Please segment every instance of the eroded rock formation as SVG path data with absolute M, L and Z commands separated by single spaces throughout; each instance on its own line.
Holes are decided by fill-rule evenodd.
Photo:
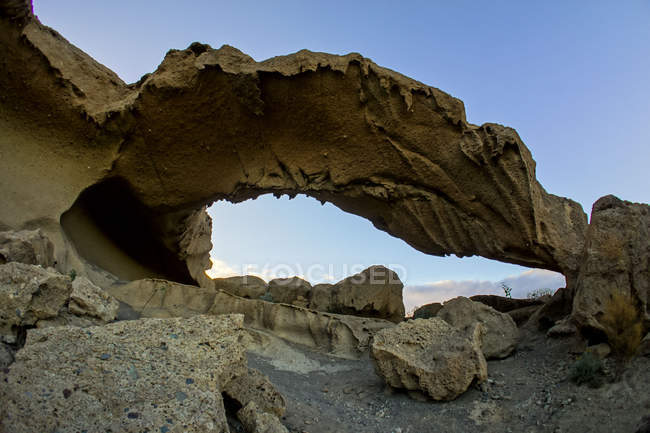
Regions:
M 571 280 L 577 271 L 587 219 L 577 203 L 546 193 L 535 179 L 535 162 L 515 131 L 497 124 L 471 125 L 466 120 L 462 102 L 441 91 L 381 67 L 357 54 L 338 56 L 306 51 L 258 62 L 228 45 L 217 50 L 197 43 L 184 50 L 171 50 L 157 70 L 130 86 L 34 18 L 19 20 L 0 20 L 0 56 L 3 66 L 0 83 L 3 89 L 0 146 L 4 156 L 0 162 L 0 183 L 6 204 L 0 211 L 0 225 L 12 228 L 43 226 L 55 243 L 58 265 L 68 271 L 78 254 L 85 257 L 84 239 L 104 240 L 91 263 L 125 263 L 112 272 L 121 278 L 164 277 L 186 282 L 202 278 L 197 269 L 206 265 L 205 244 L 188 242 L 179 226 L 207 203 L 221 198 L 236 202 L 268 193 L 306 194 L 371 220 L 376 227 L 401 238 L 420 251 L 432 254 L 478 255 L 503 261 L 561 271 Z M 128 260 L 142 243 L 114 243 L 120 233 L 107 236 L 101 222 L 93 218 L 93 199 L 73 206 L 82 193 L 107 182 L 119 182 L 142 208 L 133 215 L 141 220 L 127 228 L 151 247 L 162 245 L 170 254 L 159 254 L 161 263 Z M 58 221 L 70 208 L 68 231 L 63 234 Z M 117 202 L 111 212 L 122 213 Z

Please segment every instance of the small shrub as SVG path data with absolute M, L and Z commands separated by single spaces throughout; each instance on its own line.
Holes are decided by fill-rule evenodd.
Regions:
M 586 384 L 591 387 L 596 388 L 603 384 L 603 362 L 592 354 L 587 352 L 582 355 L 573 365 L 570 372 L 570 380 L 578 385 Z
M 630 296 L 619 293 L 615 293 L 605 306 L 604 313 L 600 319 L 600 322 L 604 327 L 613 356 L 624 359 L 634 356 L 641 342 L 642 338 L 643 325 L 641 315 L 638 308 L 636 307 L 634 299 Z
M 75 269 L 71 269 L 69 273 L 69 278 L 70 276 L 72 282 L 73 281 L 76 279 L 77 275 L 77 273 Z
M 552 296 L 554 292 L 553 291 L 552 289 L 548 288 L 539 288 L 528 293 L 527 297 L 530 299 L 538 299 L 545 296 Z
M 513 289 L 504 283 L 501 283 L 501 287 L 503 290 L 505 294 L 505 297 L 509 298 L 513 297 L 511 295 L 512 290 Z

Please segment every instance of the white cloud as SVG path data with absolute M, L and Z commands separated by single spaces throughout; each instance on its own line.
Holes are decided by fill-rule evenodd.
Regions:
M 403 295 L 405 308 L 408 313 L 415 307 L 434 302 L 442 302 L 458 296 L 471 296 L 479 294 L 488 294 L 505 295 L 500 283 L 507 284 L 512 290 L 511 297 L 516 298 L 526 298 L 531 291 L 542 288 L 548 288 L 554 291 L 566 285 L 564 276 L 555 272 L 539 269 L 530 269 L 520 274 L 509 276 L 498 282 L 474 280 L 457 281 L 449 280 L 443 280 L 421 285 L 406 286 Z
M 229 265 L 224 261 L 211 257 L 212 267 L 204 272 L 211 278 L 222 278 L 240 275 L 234 268 Z

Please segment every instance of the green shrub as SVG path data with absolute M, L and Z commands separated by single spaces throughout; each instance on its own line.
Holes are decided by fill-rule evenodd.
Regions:
M 596 388 L 602 385 L 604 375 L 603 372 L 603 362 L 592 354 L 587 352 L 582 355 L 573 365 L 570 372 L 570 380 L 578 385 L 587 384 L 588 386 Z
M 511 295 L 512 290 L 513 289 L 504 283 L 501 283 L 501 288 L 503 289 L 505 296 L 505 297 L 509 298 L 513 297 Z
M 554 292 L 553 291 L 552 289 L 548 288 L 539 288 L 528 293 L 527 297 L 530 299 L 538 299 L 545 296 L 552 296 Z
M 75 269 L 71 269 L 69 273 L 69 278 L 70 276 L 72 282 L 73 281 L 76 279 L 77 275 L 77 273 Z

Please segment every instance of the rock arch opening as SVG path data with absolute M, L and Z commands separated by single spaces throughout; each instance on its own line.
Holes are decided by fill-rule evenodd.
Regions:
M 144 278 L 164 278 L 183 283 L 194 283 L 186 265 L 164 241 L 165 235 L 160 219 L 137 199 L 128 183 L 121 178 L 110 178 L 92 186 L 83 191 L 70 209 L 61 216 L 61 226 L 79 254 L 90 263 L 108 271 L 122 280 L 134 280 Z

